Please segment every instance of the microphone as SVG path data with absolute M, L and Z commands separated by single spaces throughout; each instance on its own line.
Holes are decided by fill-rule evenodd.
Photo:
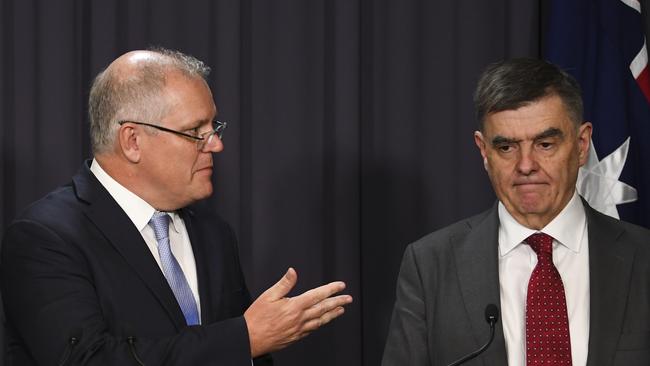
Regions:
M 126 339 L 129 346 L 129 347 L 131 354 L 136 362 L 141 366 L 145 366 L 144 364 L 138 356 L 135 348 L 136 338 L 133 336 L 128 336 Z
M 123 333 L 121 333 L 126 335 L 126 341 L 129 348 L 130 353 L 133 358 L 139 366 L 145 366 L 143 361 L 139 357 L 136 351 L 136 344 L 137 338 L 134 336 L 135 332 L 133 327 L 128 323 L 121 323 Z
M 459 359 L 448 365 L 449 366 L 457 366 L 462 364 L 469 360 L 473 359 L 485 351 L 490 345 L 494 339 L 495 325 L 497 323 L 499 316 L 499 310 L 497 306 L 493 304 L 488 304 L 485 309 L 485 318 L 488 323 L 490 327 L 490 337 L 487 343 L 480 348 L 473 352 Z
M 59 366 L 65 366 L 69 359 L 75 346 L 79 343 L 81 336 L 81 328 L 76 327 L 71 330 L 69 338 L 60 363 L 59 362 Z

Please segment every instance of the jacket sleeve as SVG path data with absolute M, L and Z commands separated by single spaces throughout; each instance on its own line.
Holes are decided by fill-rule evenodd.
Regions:
M 425 303 L 423 287 L 414 252 L 413 245 L 409 245 L 404 254 L 396 286 L 396 299 L 383 356 L 382 366 L 425 366 L 430 365 L 430 358 L 428 352 L 427 334 L 425 312 Z

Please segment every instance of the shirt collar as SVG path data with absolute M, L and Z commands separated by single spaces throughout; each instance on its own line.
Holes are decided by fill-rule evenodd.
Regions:
M 558 242 L 572 251 L 576 253 L 580 252 L 581 246 L 582 238 L 587 226 L 586 220 L 586 216 L 583 203 L 576 191 L 565 208 L 545 227 L 541 231 L 553 237 Z
M 498 208 L 498 213 L 500 222 L 499 231 L 499 253 L 502 257 L 507 254 L 532 234 L 538 232 L 542 232 L 551 236 L 559 243 L 577 254 L 580 251 L 583 234 L 586 229 L 586 217 L 583 204 L 578 194 L 574 191 L 572 198 L 565 207 L 552 221 L 539 231 L 528 228 L 518 223 L 507 210 L 503 204 L 499 201 Z
M 90 170 L 127 215 L 134 224 L 138 231 L 142 231 L 148 224 L 155 211 L 154 207 L 119 183 L 105 171 L 95 159 L 92 160 Z M 169 212 L 171 219 L 171 226 L 174 231 L 178 232 L 180 216 L 175 212 Z

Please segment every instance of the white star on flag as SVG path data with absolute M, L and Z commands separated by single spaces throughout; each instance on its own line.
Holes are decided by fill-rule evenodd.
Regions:
M 622 145 L 604 159 L 599 161 L 593 142 L 591 140 L 589 155 L 587 163 L 580 168 L 576 186 L 577 184 L 578 193 L 583 196 L 592 207 L 605 214 L 618 219 L 619 215 L 617 210 L 616 205 L 635 201 L 637 200 L 637 193 L 636 189 L 629 185 L 618 180 L 625 164 L 629 148 L 630 138 L 629 136 Z

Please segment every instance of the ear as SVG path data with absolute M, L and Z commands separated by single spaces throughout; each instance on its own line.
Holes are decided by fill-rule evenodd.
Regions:
M 139 144 L 140 143 L 139 138 L 140 140 L 139 130 L 135 128 L 129 124 L 124 124 L 119 127 L 118 133 L 118 137 L 120 153 L 129 161 L 133 163 L 139 163 L 141 156 L 141 152 Z
M 483 159 L 483 163 L 486 171 L 488 167 L 487 154 L 485 141 L 481 131 L 475 131 L 474 134 L 474 140 L 476 145 L 479 149 L 481 155 Z
M 587 162 L 588 158 L 593 126 L 590 122 L 584 122 L 578 129 L 577 139 L 579 152 L 579 166 L 583 166 Z

